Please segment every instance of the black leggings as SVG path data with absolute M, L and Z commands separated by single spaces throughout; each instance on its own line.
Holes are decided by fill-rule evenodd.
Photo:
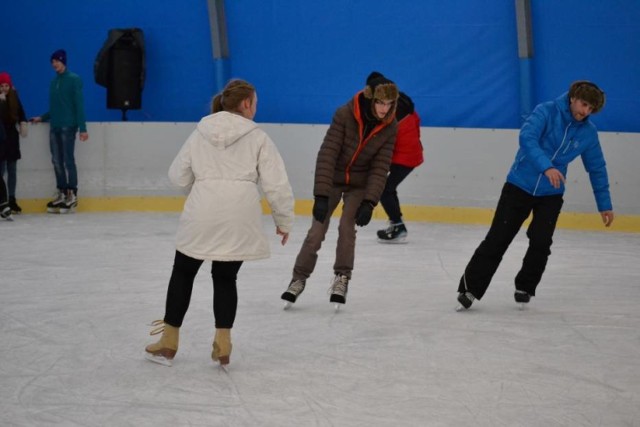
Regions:
M 167 294 L 164 322 L 175 327 L 181 327 L 190 302 L 195 277 L 203 261 L 192 258 L 176 250 L 175 258 Z M 211 273 L 213 281 L 213 309 L 216 328 L 232 328 L 236 314 L 238 297 L 236 284 L 237 274 L 243 261 L 212 261 Z
M 397 188 L 404 179 L 411 173 L 414 168 L 392 163 L 390 167 L 390 172 L 387 178 L 386 184 L 380 199 L 380 202 L 387 215 L 391 223 L 398 223 L 402 222 L 402 216 L 399 198 L 398 197 Z

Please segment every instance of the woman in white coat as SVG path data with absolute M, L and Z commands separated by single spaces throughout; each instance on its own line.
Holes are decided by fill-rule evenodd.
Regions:
M 222 92 L 214 97 L 211 115 L 204 117 L 182 147 L 169 169 L 169 178 L 173 184 L 189 191 L 178 226 L 175 259 L 168 288 L 164 320 L 156 322 L 152 335 L 162 332 L 160 341 L 145 348 L 148 360 L 170 366 L 178 349 L 179 331 L 188 308 L 195 276 L 204 260 L 212 261 L 211 272 L 213 280 L 213 307 L 216 331 L 213 344 L 212 359 L 223 365 L 228 364 L 231 351 L 230 331 L 235 320 L 237 305 L 236 278 L 243 261 L 270 257 L 269 243 L 262 229 L 261 189 L 271 209 L 276 231 L 285 245 L 294 220 L 294 199 L 282 158 L 272 140 L 253 121 L 256 112 L 257 98 L 255 88 L 246 81 L 234 80 L 228 83 Z

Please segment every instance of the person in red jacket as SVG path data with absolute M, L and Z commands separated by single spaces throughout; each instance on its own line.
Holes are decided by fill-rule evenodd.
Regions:
M 420 140 L 420 118 L 415 110 L 413 100 L 405 93 L 400 91 L 396 111 L 396 118 L 398 125 L 398 131 L 388 177 L 381 197 L 380 202 L 389 219 L 389 226 L 385 229 L 377 231 L 378 241 L 382 243 L 406 243 L 407 230 L 402 218 L 402 214 L 397 189 L 401 182 L 417 167 L 424 162 L 423 147 Z M 374 71 L 367 77 L 367 84 L 378 77 L 384 77 L 381 73 Z

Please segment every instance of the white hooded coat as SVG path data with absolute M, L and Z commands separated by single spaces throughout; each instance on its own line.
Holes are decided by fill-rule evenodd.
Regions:
M 175 249 L 188 256 L 200 260 L 239 261 L 268 258 L 270 254 L 269 243 L 263 230 L 260 187 L 271 209 L 274 222 L 283 232 L 290 232 L 294 219 L 294 199 L 283 161 L 273 141 L 251 120 L 239 115 L 223 111 L 204 117 L 189 137 L 172 163 L 169 170 L 169 178 L 174 185 L 190 190 L 179 221 Z

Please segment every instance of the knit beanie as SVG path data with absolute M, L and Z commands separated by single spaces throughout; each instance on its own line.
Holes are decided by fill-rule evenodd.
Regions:
M 62 49 L 59 49 L 52 53 L 52 54 L 50 58 L 51 61 L 56 60 L 60 61 L 61 62 L 66 66 L 67 62 L 67 56 L 66 51 Z
M 374 71 L 370 73 L 366 80 L 366 84 L 368 85 L 372 83 L 372 81 L 376 79 L 385 76 L 381 73 L 376 71 Z
M 592 114 L 599 112 L 604 107 L 606 99 L 605 94 L 598 86 L 591 82 L 584 80 L 579 81 L 575 81 L 571 86 L 568 94 L 569 98 L 573 98 L 580 99 L 588 103 L 593 107 Z
M 12 83 L 10 75 L 6 72 L 2 72 L 1 74 L 0 72 L 0 84 L 8 84 L 9 86 L 13 86 Z

